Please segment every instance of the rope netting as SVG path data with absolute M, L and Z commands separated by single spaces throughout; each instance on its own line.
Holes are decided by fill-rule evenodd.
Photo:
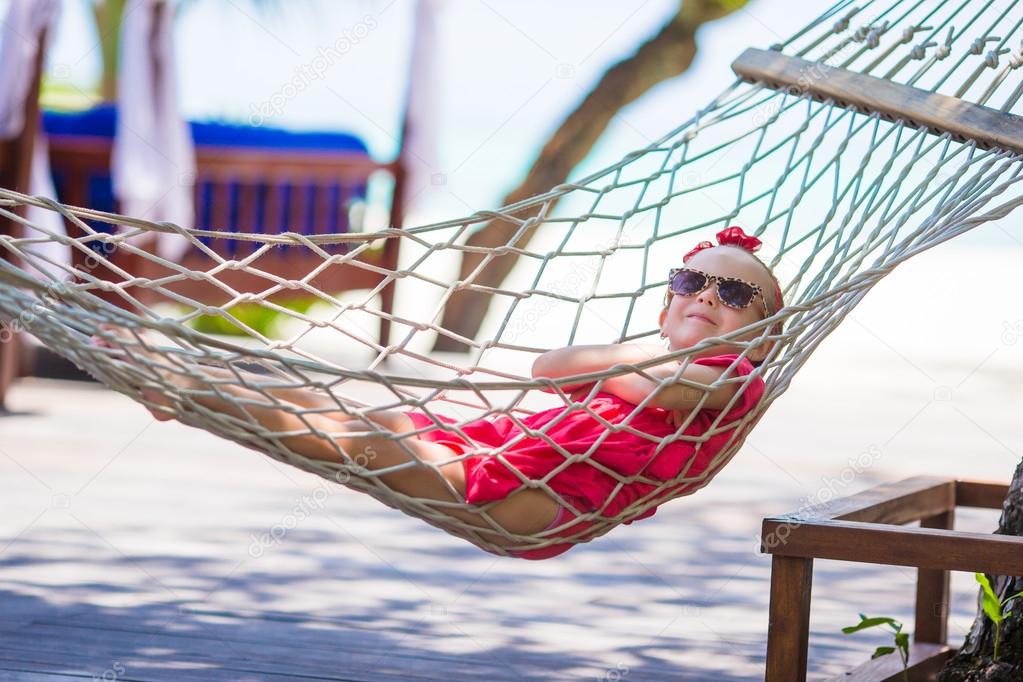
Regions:
M 148 222 L 0 190 L 0 216 L 20 224 L 20 235 L 0 237 L 0 313 L 110 386 L 160 410 L 168 400 L 180 420 L 363 492 L 495 552 L 589 540 L 667 500 L 700 489 L 733 457 L 747 434 L 813 351 L 878 281 L 911 256 L 1010 212 L 1023 201 L 1020 155 L 825 101 L 816 101 L 805 88 L 774 89 L 738 80 L 683 126 L 604 170 L 517 204 L 430 225 L 331 235 L 232 233 Z M 726 441 L 696 474 L 686 465 L 666 479 L 644 471 L 626 476 L 592 460 L 607 435 L 629 427 L 629 419 L 613 425 L 584 452 L 572 452 L 521 422 L 541 409 L 589 410 L 587 398 L 564 389 L 585 380 L 593 397 L 606 379 L 663 364 L 665 357 L 557 380 L 531 378 L 530 367 L 539 354 L 566 345 L 655 341 L 668 272 L 698 240 L 736 223 L 764 241 L 762 256 L 782 282 L 786 307 L 749 327 L 666 355 L 679 363 L 673 378 L 706 395 L 722 385 L 764 380 L 765 396 L 739 419 L 725 421 L 727 409 L 712 411 L 709 428 L 690 429 L 703 404 L 688 412 L 671 435 L 653 438 L 658 449 L 685 442 L 698 454 L 708 439 L 726 433 Z M 1016 70 L 1023 62 L 1023 49 L 1015 49 L 1023 12 L 1017 3 L 841 1 L 773 50 L 1012 113 L 1023 92 Z M 492 504 L 467 505 L 452 488 L 450 501 L 405 495 L 380 478 L 413 466 L 434 469 L 476 454 L 503 459 L 525 437 L 547 439 L 565 463 L 538 481 L 516 471 L 523 488 L 540 490 L 564 503 L 549 481 L 569 465 L 590 464 L 624 487 L 640 481 L 652 490 L 613 515 L 600 508 L 581 517 L 593 523 L 585 531 L 563 537 L 512 534 L 487 513 Z M 419 460 L 410 446 L 408 462 L 385 469 L 369 467 L 352 444 L 369 437 L 406 445 L 421 430 L 397 433 L 373 416 L 413 408 L 475 447 L 442 463 Z M 710 386 L 682 377 L 697 354 L 721 342 L 733 343 L 740 360 L 761 343 L 771 345 L 766 359 L 747 377 L 730 368 Z M 463 338 L 437 322 L 454 291 L 481 290 L 493 297 L 477 339 Z M 470 276 L 452 282 L 462 253 L 481 250 L 464 244 L 470 231 L 495 218 L 511 227 L 506 245 L 485 251 L 482 263 Z M 461 427 L 475 420 L 503 414 L 524 431 L 497 449 L 474 441 Z M 339 266 L 378 277 L 373 289 L 343 296 L 318 288 L 316 278 Z M 150 254 L 145 241 L 159 231 L 190 242 L 189 267 Z M 501 288 L 482 287 L 474 280 L 490 263 L 512 253 L 519 261 Z M 20 216 L 29 205 L 63 215 L 71 236 L 56 234 Z M 292 446 L 298 436 L 321 440 L 336 450 L 336 461 L 306 458 Z M 283 250 L 286 258 L 311 258 L 308 276 L 290 280 L 272 272 Z M 387 270 L 373 257 L 383 240 L 400 240 L 401 267 Z M 460 361 L 430 350 L 438 335 L 453 337 L 472 350 Z M 302 428 L 282 432 L 256 417 L 267 407 L 298 419 Z M 277 314 L 274 335 L 252 325 L 240 311 L 254 307 Z M 212 315 L 235 329 L 235 336 L 200 333 L 194 323 Z M 72 267 L 43 254 L 55 240 L 76 254 Z M 210 246 L 219 239 L 246 243 L 247 250 L 228 258 Z M 388 286 L 398 287 L 394 312 L 381 311 L 378 296 Z M 393 341 L 384 348 L 375 341 L 379 320 L 391 320 Z M 201 400 L 213 395 L 237 409 L 209 409 Z M 310 305 L 285 306 L 283 296 L 305 295 Z M 101 331 L 108 323 L 131 331 L 117 336 Z M 107 335 L 111 348 L 89 343 L 95 334 Z M 231 284 L 241 272 L 249 278 L 244 291 Z M 518 238 L 537 227 L 527 247 Z

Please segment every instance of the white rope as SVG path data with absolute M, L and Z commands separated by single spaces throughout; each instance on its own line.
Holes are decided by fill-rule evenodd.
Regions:
M 1009 213 L 1022 203 L 1020 157 L 1006 151 L 988 150 L 803 96 L 736 82 L 685 125 L 598 173 L 508 207 L 414 228 L 336 235 L 242 234 L 148 222 L 0 190 L 0 216 L 22 225 L 23 235 L 0 237 L 0 249 L 14 260 L 0 263 L 0 312 L 114 388 L 156 408 L 163 404 L 138 395 L 140 386 L 171 399 L 180 420 L 344 484 L 498 553 L 588 540 L 643 515 L 667 499 L 702 488 L 735 455 L 743 439 L 816 348 L 875 284 L 900 263 L 928 248 Z M 590 398 L 612 377 L 651 369 L 666 357 L 573 377 L 534 380 L 525 370 L 540 353 L 570 343 L 621 343 L 654 339 L 668 270 L 701 238 L 736 221 L 757 234 L 784 288 L 787 307 L 750 327 L 665 356 L 681 362 L 674 378 L 704 395 L 724 384 L 764 381 L 766 392 L 754 408 L 737 419 L 725 420 L 728 409 L 711 412 L 708 428 L 686 433 L 702 411 L 693 409 L 673 434 L 655 438 L 656 452 L 687 443 L 695 455 L 667 481 L 642 471 L 627 476 L 598 462 L 602 442 L 629 426 L 646 402 L 619 424 L 610 424 L 585 452 L 570 452 L 547 434 L 557 423 L 532 431 L 522 421 L 544 406 L 594 413 L 585 399 L 575 404 L 564 387 L 591 381 Z M 840 2 L 781 47 L 787 52 L 949 94 L 958 90 L 998 106 L 1019 98 L 999 69 L 983 65 L 989 56 L 972 47 L 994 36 L 1010 46 L 1023 19 L 1018 5 L 971 7 L 971 20 L 960 16 L 967 3 L 875 2 Z M 510 534 L 488 512 L 494 506 L 409 497 L 387 486 L 381 477 L 412 467 L 438 468 L 477 453 L 505 463 L 526 438 L 546 439 L 565 461 L 538 481 L 516 473 L 523 487 L 540 490 L 569 507 L 550 480 L 568 466 L 588 465 L 615 480 L 617 492 L 642 483 L 652 487 L 619 511 L 592 510 L 579 517 L 593 525 L 567 536 Z M 374 413 L 416 409 L 478 449 L 441 463 L 416 460 L 408 434 L 373 425 Z M 363 421 L 368 436 L 404 445 L 410 459 L 396 468 L 367 468 L 337 443 L 346 433 L 323 430 L 331 412 Z M 743 358 L 760 344 L 772 343 L 766 360 L 746 378 L 732 368 L 709 387 L 681 378 L 696 354 L 724 340 Z M 492 293 L 491 310 L 478 339 L 463 339 L 438 323 L 451 294 L 462 288 Z M 134 246 L 133 236 L 156 232 L 179 234 L 207 259 L 203 268 L 186 268 Z M 381 275 L 375 289 L 339 300 L 311 283 L 320 271 L 344 265 Z M 523 432 L 496 448 L 474 441 L 464 428 L 482 416 L 510 418 Z M 38 245 L 56 242 L 77 253 L 77 267 L 52 280 L 38 277 Z M 273 274 L 269 262 L 284 244 L 311 261 L 310 276 L 291 281 Z M 465 246 L 469 231 L 494 218 L 506 221 L 513 235 L 496 250 Z M 273 311 L 286 323 L 283 338 L 270 338 L 235 314 L 243 305 Z M 76 230 L 70 238 L 23 220 L 15 209 L 28 205 L 61 214 Z M 504 285 L 490 289 L 475 282 L 479 273 L 504 254 L 517 254 L 518 264 Z M 110 339 L 135 362 L 88 342 L 106 323 L 157 336 Z M 314 342 L 323 335 L 369 354 L 369 365 L 350 368 Z M 286 444 L 298 434 L 318 439 L 335 451 L 337 462 L 307 459 Z M 429 352 L 438 334 L 456 338 L 473 349 L 466 362 L 454 364 Z M 404 264 L 393 272 L 369 261 L 376 241 L 399 239 Z M 200 334 L 189 326 L 199 315 L 217 315 L 238 328 L 237 338 Z M 232 261 L 205 244 L 204 238 L 246 240 L 257 247 L 250 255 Z M 397 286 L 414 303 L 389 315 L 380 310 L 375 298 L 385 286 Z M 252 414 L 269 407 L 302 423 L 298 431 L 276 432 Z M 262 277 L 266 288 L 254 294 L 234 290 L 224 282 L 233 270 Z M 297 292 L 318 301 L 319 310 L 300 313 L 277 302 L 274 295 Z M 464 280 L 448 280 L 462 253 L 483 253 L 481 266 Z M 216 305 L 179 293 L 183 283 L 199 281 L 220 293 Z M 382 348 L 365 319 L 391 319 L 394 342 Z M 689 474 L 705 443 L 721 435 L 726 441 L 699 471 Z M 201 401 L 215 395 L 239 410 L 236 414 L 204 407 Z M 382 397 L 369 405 L 353 397 L 365 381 Z M 517 246 L 518 236 L 535 225 L 539 229 L 529 246 Z M 97 219 L 122 228 L 111 234 L 89 227 Z M 309 405 L 280 397 L 288 390 L 305 392 Z M 128 272 L 125 256 L 132 256 L 146 267 Z M 486 525 L 466 521 L 464 511 L 476 512 Z M 327 247 L 343 243 L 351 246 L 343 254 Z M 537 388 L 554 392 L 540 404 Z

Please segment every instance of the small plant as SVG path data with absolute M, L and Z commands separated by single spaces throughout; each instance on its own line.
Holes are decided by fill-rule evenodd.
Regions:
M 272 338 L 277 337 L 276 328 L 281 321 L 289 319 L 288 314 L 258 303 L 238 303 L 226 311 L 231 315 L 201 315 L 191 320 L 191 327 L 200 333 L 247 337 L 251 335 L 247 327 L 262 335 Z M 278 306 L 302 314 L 307 313 L 312 306 L 319 301 L 315 296 L 277 302 Z
M 871 658 L 875 659 L 892 653 L 898 650 L 902 659 L 903 669 L 903 679 L 908 682 L 909 639 L 908 633 L 902 632 L 903 624 L 895 619 L 887 617 L 879 617 L 869 618 L 861 613 L 859 624 L 842 628 L 843 634 L 851 634 L 858 631 L 877 626 L 887 626 L 893 632 L 894 646 L 882 646 L 877 648 Z
M 1000 636 L 1001 622 L 1012 615 L 1011 611 L 1006 611 L 1008 603 L 1012 600 L 1023 595 L 1023 590 L 1000 601 L 994 591 L 986 575 L 982 573 L 975 573 L 976 580 L 982 587 L 982 608 L 984 612 L 992 621 L 995 627 L 995 637 L 992 661 L 997 660 L 999 655 Z

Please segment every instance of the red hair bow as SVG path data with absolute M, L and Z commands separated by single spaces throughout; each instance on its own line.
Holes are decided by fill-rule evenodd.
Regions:
M 758 250 L 762 244 L 761 240 L 753 236 L 745 234 L 742 228 L 737 226 L 731 226 L 717 233 L 716 237 L 719 245 L 731 245 L 740 247 L 752 253 Z M 695 246 L 692 250 L 684 255 L 683 262 L 686 262 L 695 254 L 707 248 L 711 248 L 716 245 L 709 241 L 702 241 Z

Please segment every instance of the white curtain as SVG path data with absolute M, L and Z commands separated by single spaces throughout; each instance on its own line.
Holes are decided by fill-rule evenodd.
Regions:
M 120 65 L 118 79 L 118 114 L 113 156 L 112 176 L 114 192 L 124 214 L 152 221 L 169 221 L 184 227 L 192 227 L 194 219 L 195 154 L 190 131 L 179 110 L 178 104 L 172 30 L 175 4 L 167 0 L 128 0 L 122 25 Z M 186 238 L 172 234 L 161 234 L 156 247 L 158 255 L 173 261 L 178 261 L 190 246 Z M 161 20 L 157 21 L 157 9 L 162 10 Z
M 438 127 L 438 38 L 437 17 L 443 5 L 443 0 L 418 0 L 415 10 L 411 56 L 410 80 L 408 85 L 406 127 L 401 158 L 406 171 L 404 191 L 402 198 L 406 210 L 418 200 L 425 198 L 432 188 L 447 181 L 441 174 L 436 135 Z
M 0 139 L 9 140 L 20 136 L 25 126 L 24 115 L 26 102 L 32 82 L 37 54 L 46 48 L 39 40 L 44 30 L 51 42 L 55 32 L 60 13 L 60 0 L 12 0 L 0 34 Z M 28 255 L 26 265 L 35 269 L 48 278 L 63 280 L 68 273 L 59 266 L 70 267 L 70 249 L 51 238 L 66 235 L 63 218 L 55 212 L 30 206 L 24 215 L 37 229 L 27 228 L 24 236 L 46 238 L 46 241 L 25 249 Z M 34 141 L 29 193 L 34 195 L 55 198 L 45 137 L 40 130 Z

